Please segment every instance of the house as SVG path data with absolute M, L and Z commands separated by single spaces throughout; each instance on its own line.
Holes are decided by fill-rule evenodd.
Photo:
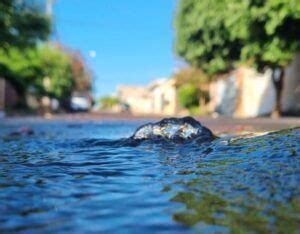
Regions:
M 120 101 L 125 104 L 129 105 L 130 111 L 134 114 L 147 114 L 168 115 L 172 115 L 176 114 L 177 110 L 177 93 L 175 84 L 174 80 L 170 79 L 158 79 L 145 86 L 130 86 L 120 85 L 117 89 L 117 95 Z
M 117 96 L 121 102 L 128 105 L 130 110 L 133 114 L 146 114 L 151 113 L 152 109 L 152 104 L 150 95 L 149 91 L 147 87 L 139 86 L 132 86 L 120 85 L 117 89 Z
M 177 113 L 178 106 L 177 99 L 177 90 L 175 85 L 175 81 L 172 79 L 160 79 L 162 80 L 157 80 L 153 82 L 149 85 L 149 89 L 151 93 L 152 103 L 153 113 L 158 114 L 169 115 L 173 115 Z

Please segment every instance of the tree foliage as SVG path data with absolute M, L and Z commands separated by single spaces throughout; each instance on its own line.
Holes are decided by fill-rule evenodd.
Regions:
M 17 90 L 19 94 L 24 95 L 27 91 L 33 92 L 38 97 L 45 95 L 56 98 L 60 100 L 69 96 L 73 86 L 72 72 L 71 63 L 69 57 L 58 48 L 50 45 L 40 45 L 39 47 L 27 48 L 22 51 L 14 47 L 0 50 L 0 73 L 7 79 L 8 79 Z
M 181 107 L 187 108 L 191 108 L 195 106 L 198 106 L 199 100 L 199 90 L 196 85 L 190 84 L 185 84 L 179 88 L 178 95 L 179 103 Z
M 35 45 L 38 41 L 42 41 L 47 39 L 51 29 L 51 21 L 49 17 L 45 15 L 37 5 L 25 0 L 0 0 L 0 44 L 2 48 L 7 48 L 11 46 L 19 48 L 22 48 Z
M 66 52 L 70 59 L 72 68 L 72 74 L 74 82 L 74 90 L 79 92 L 86 91 L 90 91 L 92 87 L 92 72 L 89 70 L 87 65 L 83 57 L 79 51 L 75 51 L 68 49 Z
M 210 80 L 210 77 L 207 75 L 200 69 L 193 67 L 188 66 L 183 68 L 176 72 L 173 76 L 179 91 L 178 96 L 180 106 L 184 108 L 188 108 L 192 114 L 199 114 L 199 106 L 201 102 L 200 100 L 208 100 L 207 84 Z
M 239 59 L 240 51 L 240 41 L 230 37 L 230 33 L 226 26 L 227 4 L 228 1 L 222 0 L 181 0 L 179 4 L 177 15 L 175 22 L 176 36 L 176 45 L 175 45 L 177 54 L 182 57 L 193 66 L 196 66 L 204 70 L 206 73 L 211 74 L 225 72 L 232 68 L 233 62 Z
M 177 86 L 181 86 L 188 83 L 191 84 L 193 84 L 197 86 L 201 86 L 201 84 L 205 84 L 205 83 L 209 82 L 209 77 L 201 70 L 194 67 L 184 67 L 178 71 L 173 75 L 173 79 L 175 80 Z
M 46 46 L 39 47 L 37 51 L 39 63 L 40 67 L 39 68 L 40 72 L 34 75 L 40 80 L 43 80 L 43 89 L 46 95 L 59 99 L 59 100 L 70 97 L 74 85 L 74 81 L 72 71 L 72 67 L 70 59 L 64 52 L 57 47 L 49 45 L 44 45 Z M 48 86 L 44 84 L 45 79 L 49 79 Z
M 0 2 L 0 76 L 11 82 L 23 101 L 26 93 L 30 92 L 37 97 L 47 96 L 61 100 L 69 98 L 73 90 L 81 91 L 91 90 L 91 76 L 83 59 L 79 53 L 70 53 L 61 47 L 46 42 L 51 30 L 51 19 L 44 12 L 36 0 L 4 0 Z
M 273 77 L 276 93 L 276 104 L 275 109 L 280 113 L 280 98 L 283 85 L 284 69 L 292 60 L 296 52 L 300 51 L 300 0 L 246 0 L 242 1 L 238 0 L 182 0 L 179 2 L 177 14 L 175 21 L 176 35 L 176 53 L 191 64 L 203 69 L 208 74 L 216 74 L 228 71 L 233 68 L 238 63 L 246 63 L 253 66 L 258 70 L 269 68 L 273 70 Z M 276 78 L 275 70 L 279 70 L 279 74 Z
M 234 17 L 228 17 L 231 21 L 228 20 L 228 26 L 232 38 L 236 38 L 242 42 L 241 57 L 242 60 L 253 64 L 260 70 L 265 68 L 269 68 L 273 69 L 286 67 L 292 60 L 296 52 L 300 50 L 300 2 L 297 0 L 272 0 L 260 1 L 256 0 L 240 1 L 234 0 L 230 7 L 234 9 L 239 9 L 240 12 L 232 19 Z
M 247 0 L 243 1 L 237 0 L 183 0 L 179 3 L 177 15 L 175 22 L 176 34 L 176 50 L 178 54 L 191 64 L 197 65 L 198 67 L 203 68 L 206 72 L 215 73 L 226 71 L 239 61 L 244 61 L 251 62 L 259 68 L 268 67 L 284 67 L 290 63 L 296 51 L 300 51 L 300 2 L 297 0 Z
M 107 96 L 103 97 L 100 100 L 100 105 L 101 109 L 108 109 L 108 110 L 115 106 L 115 105 L 120 104 L 120 100 L 116 97 Z

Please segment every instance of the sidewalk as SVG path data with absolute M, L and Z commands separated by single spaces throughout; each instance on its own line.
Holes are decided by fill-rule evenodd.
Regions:
M 252 132 L 266 132 L 279 130 L 287 128 L 300 127 L 300 117 L 286 117 L 275 119 L 264 117 L 244 119 L 237 119 L 228 117 L 210 118 L 205 117 L 203 118 L 197 118 L 201 123 L 209 128 L 216 133 Z

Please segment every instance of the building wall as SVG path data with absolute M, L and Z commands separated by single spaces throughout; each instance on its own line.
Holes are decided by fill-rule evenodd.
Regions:
M 130 111 L 134 114 L 149 114 L 170 115 L 174 115 L 176 112 L 177 103 L 176 96 L 177 92 L 173 80 L 167 80 L 161 79 L 153 82 L 147 86 L 142 87 L 140 86 L 119 86 L 117 94 L 120 100 L 130 106 Z
M 275 94 L 271 78 L 271 71 L 268 71 L 263 74 L 258 73 L 254 70 L 249 68 L 240 68 L 236 74 L 236 78 L 237 86 L 239 91 L 238 100 L 237 99 L 238 104 L 234 110 L 233 115 L 237 117 L 252 117 L 270 114 L 274 105 L 275 98 Z
M 271 113 L 275 103 L 275 90 L 272 81 L 270 69 L 264 73 L 257 73 L 254 69 L 243 67 L 241 67 L 224 78 L 224 77 L 210 84 L 210 94 L 211 98 L 210 107 L 210 112 L 217 112 L 223 115 L 227 115 L 244 118 L 245 117 L 253 117 L 266 115 Z M 299 53 L 285 71 L 284 86 L 282 97 L 282 108 L 284 112 L 296 113 L 300 113 L 300 55 Z
M 145 98 L 141 97 L 140 98 L 132 97 L 128 97 L 126 102 L 130 107 L 130 111 L 135 114 L 144 114 L 151 113 L 152 111 L 152 104 L 150 99 L 149 98 Z
M 235 78 L 235 76 L 231 75 L 227 77 L 222 77 L 222 78 L 210 83 L 210 86 L 209 91 L 211 99 L 209 105 L 209 111 L 212 112 L 217 112 L 222 115 L 225 115 L 232 116 L 236 108 L 237 102 L 238 89 L 237 84 Z
M 153 108 L 152 107 L 150 100 L 148 96 L 148 92 L 146 88 L 145 87 L 137 86 L 126 86 L 122 85 L 118 87 L 117 94 L 118 98 L 120 99 L 122 103 L 127 103 L 130 107 L 130 111 L 135 114 L 143 114 L 149 112 L 149 110 Z
M 153 112 L 157 114 L 172 115 L 176 114 L 177 108 L 177 91 L 173 80 L 169 80 L 153 88 L 151 92 L 153 103 Z
M 210 90 L 210 91 L 214 93 L 210 95 L 215 98 L 214 99 L 214 103 L 213 110 L 223 115 L 227 115 L 231 116 L 233 112 L 234 112 L 236 108 L 237 96 L 238 90 L 236 81 L 234 76 L 231 75 L 225 79 L 220 79 L 215 82 Z

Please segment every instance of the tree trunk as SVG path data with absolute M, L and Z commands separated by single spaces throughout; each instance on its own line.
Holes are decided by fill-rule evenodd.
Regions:
M 274 69 L 273 68 L 272 75 L 272 79 L 275 90 L 275 102 L 274 106 L 271 117 L 277 118 L 281 116 L 282 112 L 282 107 L 281 103 L 283 87 L 284 83 L 284 68 L 280 67 L 282 68 Z

